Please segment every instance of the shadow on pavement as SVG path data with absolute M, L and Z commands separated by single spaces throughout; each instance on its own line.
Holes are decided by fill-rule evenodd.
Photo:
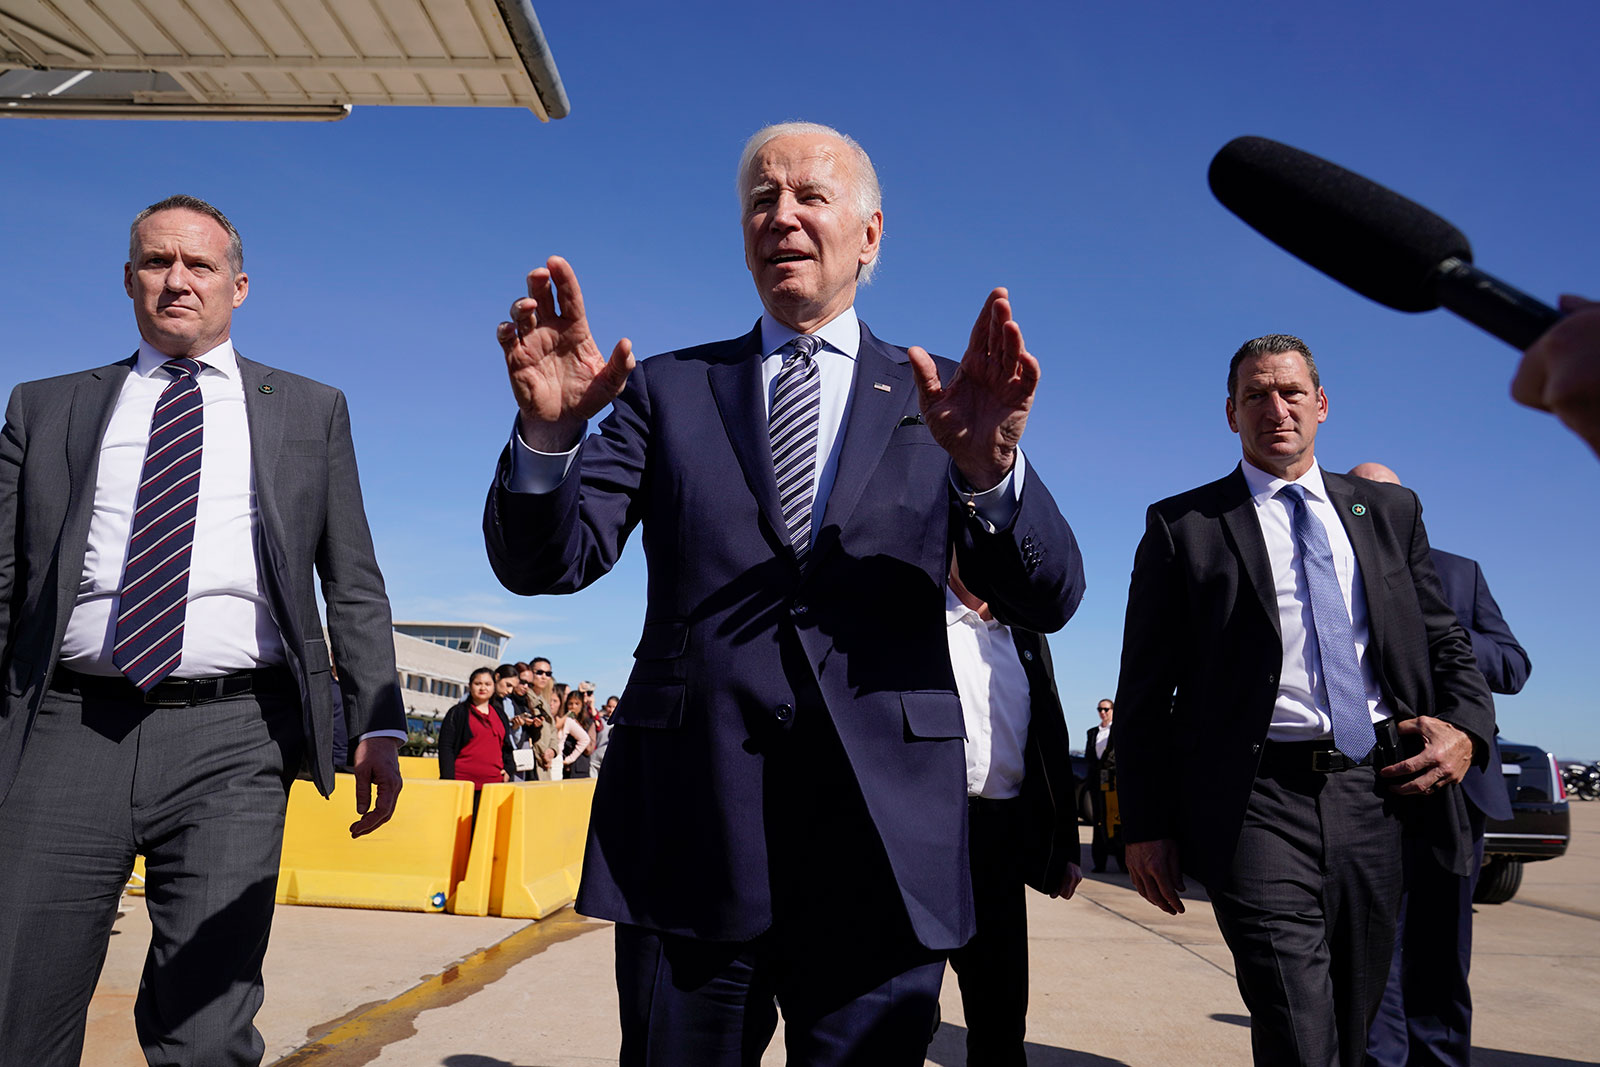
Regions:
M 475 1054 L 456 1054 L 445 1057 L 441 1062 L 442 1067 L 538 1067 L 533 1064 L 516 1064 L 494 1057 Z
M 1235 1025 L 1247 1028 L 1251 1025 L 1249 1016 L 1245 1015 L 1222 1013 L 1214 1013 L 1209 1016 L 1212 1020 Z
M 1087 1053 L 1029 1042 L 1025 1042 L 1026 1057 L 1030 1067 L 1131 1067 L 1123 1061 Z M 927 1052 L 927 1062 L 940 1067 L 967 1067 L 966 1048 L 967 1028 L 946 1021 L 940 1025 Z M 500 1067 L 485 1063 L 482 1067 Z M 477 1067 L 477 1065 L 461 1065 L 461 1067 Z
M 1591 1065 L 1593 1061 L 1571 1059 L 1512 1051 L 1473 1047 L 1472 1052 L 1472 1062 L 1479 1067 L 1578 1067 L 1578 1065 Z

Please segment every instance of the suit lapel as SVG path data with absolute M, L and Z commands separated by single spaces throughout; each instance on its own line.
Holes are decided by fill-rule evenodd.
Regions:
M 1223 522 L 1237 548 L 1245 577 L 1253 588 L 1258 602 L 1281 639 L 1281 626 L 1270 562 L 1254 503 L 1241 469 L 1237 467 L 1221 489 L 1225 509 L 1222 514 Z
M 857 357 L 838 468 L 824 513 L 822 525 L 843 528 L 877 466 L 905 410 L 908 393 L 913 389 L 908 358 L 905 354 L 882 343 L 862 323 L 861 342 Z
M 1345 530 L 1359 567 L 1367 603 L 1370 646 L 1379 648 L 1383 622 L 1382 609 L 1387 600 L 1381 585 L 1385 568 L 1370 515 L 1370 506 L 1352 479 L 1324 471 L 1323 476 L 1325 488 Z
M 762 396 L 760 329 L 759 322 L 753 331 L 737 342 L 728 359 L 709 368 L 708 379 L 713 396 L 744 478 L 763 516 L 782 543 L 788 544 L 787 527 L 783 521 L 771 458 L 771 445 L 765 414 L 766 405 Z
M 250 438 L 252 469 L 258 514 L 268 535 L 267 544 L 283 544 L 275 503 L 275 462 L 283 439 L 286 404 L 293 400 L 285 395 L 273 369 L 253 362 L 238 354 L 236 349 L 235 354 L 240 373 Z
M 89 372 L 77 383 L 69 409 L 65 440 L 67 490 L 64 499 L 68 501 L 56 554 L 59 567 L 57 578 L 58 603 L 61 607 L 58 629 L 62 629 L 81 578 L 89 524 L 92 517 L 100 447 L 123 384 L 136 359 L 136 355 L 128 360 Z

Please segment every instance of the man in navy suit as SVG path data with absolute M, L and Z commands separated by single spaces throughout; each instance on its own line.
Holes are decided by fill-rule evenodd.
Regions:
M 1367 1067 L 1465 1067 L 1470 1061 L 1471 998 L 1468 980 L 1472 937 L 1472 900 L 1482 863 L 1486 819 L 1511 819 L 1512 811 L 1501 774 L 1499 747 L 1492 736 L 1486 769 L 1471 768 L 1463 781 L 1475 858 L 1469 876 L 1459 876 L 1439 866 L 1419 843 L 1410 840 L 1404 859 L 1405 894 L 1401 906 L 1394 955 L 1382 1004 L 1369 1036 Z M 1531 671 L 1531 662 L 1506 623 L 1476 561 L 1433 548 L 1432 559 L 1447 600 L 1470 638 L 1477 665 L 1493 693 L 1514 694 L 1521 690 Z M 1387 466 L 1368 462 L 1351 469 L 1351 476 L 1400 485 L 1399 477 Z
M 745 336 L 657 356 L 636 366 L 626 339 L 605 358 L 590 334 L 575 273 L 559 256 L 533 272 L 499 334 L 520 413 L 485 506 L 490 561 L 504 585 L 523 594 L 575 591 L 607 572 L 639 524 L 650 572 L 646 617 L 594 802 L 578 910 L 615 920 L 623 1063 L 744 1064 L 759 1060 L 782 1008 L 791 1063 L 922 1063 L 946 955 L 972 936 L 962 712 L 945 643 L 944 586 L 953 550 L 969 586 L 1004 622 L 1047 633 L 1066 623 L 1084 589 L 1077 544 L 1047 490 L 1017 449 L 1039 374 L 1002 288 L 988 296 L 960 366 L 880 341 L 854 316 L 855 289 L 877 258 L 883 223 L 877 179 L 860 145 L 829 128 L 795 122 L 756 133 L 737 170 L 746 256 L 765 314 Z M 613 404 L 597 435 L 581 440 L 588 418 Z

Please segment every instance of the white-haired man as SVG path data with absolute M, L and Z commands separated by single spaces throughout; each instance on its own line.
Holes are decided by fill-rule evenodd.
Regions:
M 943 586 L 953 548 L 970 587 L 1008 623 L 1054 632 L 1074 611 L 1084 584 L 1075 540 L 1048 493 L 1017 451 L 1039 373 L 1001 288 L 988 295 L 961 366 L 878 341 L 854 315 L 856 287 L 878 255 L 884 222 L 872 163 L 856 143 L 827 127 L 786 123 L 755 134 L 737 171 L 746 260 L 765 312 L 745 336 L 659 356 L 636 366 L 626 339 L 605 360 L 589 332 L 575 273 L 558 257 L 535 271 L 499 332 L 520 414 L 486 504 L 485 529 L 491 561 L 506 586 L 524 594 L 575 591 L 609 570 L 634 526 L 642 523 L 651 581 L 645 623 L 597 789 L 578 908 L 616 921 L 623 1063 L 733 1065 L 759 1060 L 782 1008 L 792 1063 L 922 1063 L 947 953 L 972 935 L 962 714 L 946 647 Z M 581 442 L 587 418 L 614 404 L 598 435 Z

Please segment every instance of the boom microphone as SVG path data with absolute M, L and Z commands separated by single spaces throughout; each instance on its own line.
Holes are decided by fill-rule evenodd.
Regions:
M 1275 244 L 1368 298 L 1401 311 L 1421 312 L 1442 306 L 1519 349 L 1525 349 L 1561 318 L 1560 313 L 1473 266 L 1470 242 L 1455 226 L 1427 209 L 1370 180 L 1316 156 L 1266 138 L 1241 136 L 1226 144 L 1212 160 L 1208 174 L 1210 189 L 1223 205 Z

